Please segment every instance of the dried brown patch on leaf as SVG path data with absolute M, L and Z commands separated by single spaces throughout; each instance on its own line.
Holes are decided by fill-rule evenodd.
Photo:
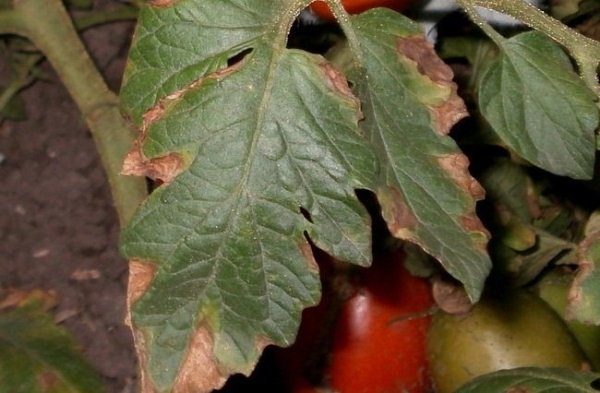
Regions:
M 132 307 L 143 295 L 148 289 L 156 273 L 156 267 L 152 262 L 137 260 L 131 260 L 129 263 L 129 273 L 126 302 L 127 308 L 127 313 L 125 319 L 126 325 L 132 327 L 131 320 L 131 311 Z
M 301 243 L 300 242 L 299 249 L 304 258 L 307 262 L 310 271 L 318 272 L 319 271 L 319 267 L 316 261 L 310 244 L 306 241 L 305 241 Z
M 418 225 L 418 220 L 409 206 L 408 206 L 403 194 L 397 189 L 390 187 L 378 193 L 380 202 L 382 207 L 382 213 L 390 231 L 395 237 L 406 240 L 414 240 L 414 233 Z
M 362 120 L 364 116 L 360 109 L 360 101 L 353 93 L 344 74 L 339 71 L 330 64 L 324 61 L 320 66 L 324 73 L 326 82 L 329 88 L 338 93 L 352 104 L 357 110 L 357 114 L 358 120 Z
M 449 314 L 463 314 L 469 312 L 473 306 L 463 286 L 458 283 L 444 280 L 439 277 L 434 277 L 432 285 L 432 292 L 434 300 L 439 308 L 443 311 Z
M 442 135 L 447 135 L 455 124 L 462 119 L 469 115 L 463 100 L 457 95 L 457 88 L 453 83 L 451 95 L 442 105 L 431 108 L 435 123 L 435 130 Z
M 139 300 L 148 289 L 156 273 L 156 265 L 150 262 L 139 260 L 129 260 L 129 276 L 126 301 L 127 307 L 125 322 L 132 330 L 135 347 L 139 364 L 140 386 L 141 393 L 155 393 L 156 390 L 147 373 L 148 357 L 146 350 L 146 341 L 142 331 L 135 328 L 131 322 L 131 311 L 133 304 Z
M 156 266 L 153 262 L 138 260 L 131 260 L 129 263 L 129 277 L 127 295 L 127 301 L 129 308 L 142 297 L 149 287 L 156 273 Z
M 219 371 L 213 351 L 214 344 L 212 336 L 206 327 L 200 326 L 195 332 L 190 342 L 186 356 L 181 366 L 173 388 L 173 393 L 208 393 L 223 386 L 228 377 Z
M 142 332 L 132 327 L 133 339 L 138 361 L 138 367 L 140 379 L 140 393 L 157 393 L 157 391 L 149 376 L 147 372 L 148 368 L 148 355 L 146 351 L 147 346 L 145 338 Z M 131 325 L 129 322 L 128 324 L 130 327 Z M 129 319 L 129 316 L 126 318 Z
M 173 153 L 163 156 L 149 159 L 144 155 L 142 147 L 147 136 L 149 130 L 152 125 L 164 117 L 168 108 L 184 97 L 187 92 L 198 88 L 209 79 L 213 79 L 218 80 L 236 71 L 243 65 L 244 61 L 240 61 L 231 66 L 196 80 L 185 87 L 170 94 L 162 98 L 151 108 L 144 113 L 140 133 L 132 148 L 127 154 L 124 159 L 121 175 L 143 176 L 168 184 L 174 180 L 185 168 L 185 161 L 178 153 Z
M 137 141 L 133 148 L 125 157 L 121 173 L 123 175 L 144 176 L 154 180 L 158 180 L 167 184 L 173 181 L 184 169 L 184 161 L 179 154 L 173 153 L 160 157 L 150 159 L 146 159 Z
M 485 191 L 481 185 L 477 181 L 474 177 L 472 177 L 468 170 L 470 163 L 467 157 L 461 153 L 456 153 L 443 156 L 438 158 L 438 163 L 442 168 L 459 187 L 460 189 L 465 190 L 475 201 L 482 200 L 485 196 Z
M 451 69 L 438 56 L 434 49 L 433 44 L 426 40 L 424 36 L 418 35 L 419 36 L 403 37 L 398 39 L 397 44 L 398 50 L 408 58 L 414 61 L 417 65 L 419 72 L 427 76 L 436 83 L 445 84 L 451 81 L 454 75 Z
M 454 74 L 452 70 L 448 65 L 444 63 L 434 50 L 433 44 L 426 40 L 424 36 L 418 36 L 406 37 L 398 39 L 397 44 L 398 50 L 409 59 L 415 62 L 419 72 L 427 77 L 437 84 L 450 89 L 450 95 L 441 105 L 430 108 L 435 124 L 435 130 L 442 135 L 447 135 L 452 127 L 460 120 L 469 115 L 463 100 L 457 95 L 457 86 L 453 81 Z

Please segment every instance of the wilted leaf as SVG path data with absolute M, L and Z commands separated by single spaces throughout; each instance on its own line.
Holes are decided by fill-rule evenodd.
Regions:
M 596 325 L 600 325 L 600 273 L 597 268 L 600 264 L 600 212 L 595 212 L 590 218 L 586 227 L 585 239 L 579 245 L 579 265 L 575 279 L 569 293 L 569 303 L 567 307 L 567 316 L 582 322 Z
M 520 34 L 504 42 L 501 47 L 502 53 L 499 59 L 487 69 L 480 82 L 479 103 L 481 112 L 501 139 L 511 148 L 531 163 L 553 173 L 579 179 L 592 178 L 595 155 L 595 130 L 598 125 L 598 108 L 594 102 L 594 95 L 573 70 L 568 58 L 554 42 L 540 33 L 529 32 Z
M 360 59 L 352 63 L 345 61 L 348 74 L 362 103 L 365 119 L 361 124 L 382 160 L 382 169 L 376 190 L 385 218 L 393 235 L 418 244 L 438 260 L 450 274 L 463 283 L 471 300 L 477 300 L 491 264 L 486 251 L 487 232 L 475 214 L 475 202 L 483 197 L 483 190 L 468 172 L 469 161 L 447 134 L 452 126 L 467 114 L 463 102 L 457 95 L 450 68 L 439 59 L 431 46 L 420 33 L 419 25 L 402 16 L 385 9 L 376 9 L 351 18 L 352 32 L 360 44 Z
M 516 368 L 518 369 L 505 370 L 494 373 L 481 376 L 475 379 L 459 389 L 456 393 L 546 393 L 550 392 L 563 393 L 597 393 L 598 391 L 591 386 L 592 382 L 600 378 L 600 374 L 588 372 L 579 372 L 568 369 L 552 368 Z
M 39 302 L 33 302 L 9 312 L 0 312 L 0 393 L 51 393 L 68 392 L 95 393 L 105 391 L 97 375 L 91 367 L 85 363 L 78 351 L 74 342 L 68 333 L 54 324 L 50 315 L 45 312 Z

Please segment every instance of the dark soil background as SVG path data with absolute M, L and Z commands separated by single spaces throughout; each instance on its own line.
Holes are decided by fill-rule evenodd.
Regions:
M 128 272 L 126 261 L 119 256 L 117 248 L 118 226 L 105 176 L 90 135 L 75 105 L 50 66 L 45 62 L 42 67 L 48 78 L 37 82 L 23 92 L 28 119 L 22 122 L 0 122 L 0 153 L 6 157 L 0 165 L 1 186 L 0 191 L 0 291 L 9 288 L 54 290 L 58 297 L 58 306 L 52 310 L 58 322 L 72 332 L 82 349 L 85 358 L 96 368 L 103 378 L 109 393 L 128 393 L 137 391 L 136 370 L 137 365 L 129 330 L 123 323 L 125 308 L 124 298 Z M 118 90 L 134 23 L 121 22 L 93 28 L 83 33 L 83 40 L 112 89 Z M 98 0 L 94 7 L 106 9 L 119 4 L 114 0 Z M 7 65 L 0 58 L 0 81 L 7 78 Z

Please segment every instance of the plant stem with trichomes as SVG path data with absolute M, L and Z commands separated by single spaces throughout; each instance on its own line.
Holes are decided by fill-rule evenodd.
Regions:
M 12 8 L 0 9 L 0 34 L 15 34 L 23 36 L 32 41 L 34 45 L 42 51 L 56 71 L 80 110 L 91 132 L 108 178 L 114 202 L 121 225 L 125 225 L 141 202 L 146 198 L 147 190 L 144 179 L 136 177 L 128 177 L 120 175 L 123 158 L 132 145 L 135 135 L 120 113 L 118 97 L 109 89 L 96 68 L 78 36 L 72 21 L 60 0 L 20 0 L 13 2 Z

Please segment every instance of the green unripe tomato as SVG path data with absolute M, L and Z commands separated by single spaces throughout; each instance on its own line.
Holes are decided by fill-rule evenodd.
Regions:
M 561 269 L 555 269 L 544 276 L 535 287 L 534 290 L 538 295 L 541 298 L 561 316 L 565 319 L 568 292 L 571 286 L 574 275 L 562 272 Z M 565 321 L 568 327 L 571 331 L 596 370 L 600 370 L 600 326 L 587 325 L 576 321 Z
M 545 367 L 562 367 L 580 370 L 587 360 L 573 337 L 559 316 L 541 300 L 532 294 L 522 291 L 518 291 L 499 299 L 484 299 L 465 315 L 453 315 L 437 313 L 433 318 L 428 338 L 428 356 L 430 367 L 430 374 L 437 393 L 451 393 L 477 376 L 504 369 L 530 366 Z

